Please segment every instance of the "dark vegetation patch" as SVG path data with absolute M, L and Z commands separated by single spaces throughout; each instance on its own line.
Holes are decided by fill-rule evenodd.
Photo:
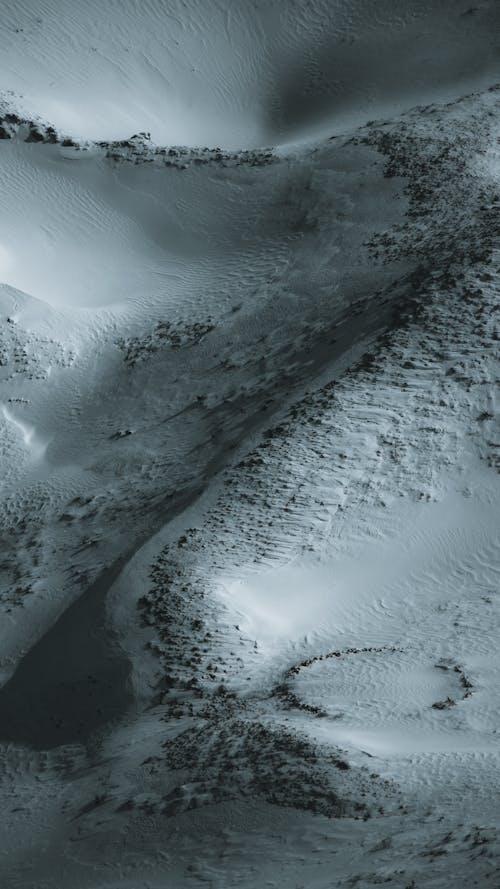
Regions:
M 76 150 L 87 150 L 93 145 L 105 152 L 105 157 L 115 162 L 139 164 L 151 163 L 180 170 L 185 170 L 192 166 L 236 167 L 240 166 L 263 167 L 278 161 L 271 148 L 243 150 L 235 152 L 226 151 L 220 148 L 175 146 L 166 147 L 156 146 L 151 142 L 150 133 L 143 132 L 132 135 L 129 139 L 79 143 L 70 137 L 61 135 L 51 126 L 41 121 L 34 121 L 4 110 L 0 112 L 0 139 L 10 139 L 21 135 L 26 143 L 59 144 L 64 148 L 72 148 Z
M 158 322 L 151 331 L 139 337 L 121 338 L 115 342 L 118 347 L 123 353 L 125 363 L 132 368 L 138 364 L 143 362 L 166 347 L 176 350 L 197 345 L 203 340 L 205 336 L 213 330 L 215 325 L 210 317 L 206 321 L 190 323 L 183 322 L 177 323 L 166 321 Z
M 436 663 L 436 668 L 447 672 L 450 671 L 457 675 L 462 692 L 461 700 L 465 700 L 472 696 L 474 685 L 461 666 L 456 664 L 454 665 L 445 660 Z M 456 705 L 457 700 L 448 696 L 446 699 L 433 703 L 431 708 L 438 710 L 448 710 Z
M 453 287 L 457 281 L 457 266 L 463 265 L 469 268 L 488 259 L 497 240 L 500 229 L 499 206 L 483 176 L 475 170 L 475 164 L 484 154 L 491 138 L 493 118 L 489 119 L 480 106 L 464 126 L 460 116 L 461 102 L 456 102 L 454 120 L 447 107 L 431 106 L 416 109 L 403 122 L 372 125 L 365 134 L 352 138 L 352 144 L 364 144 L 376 149 L 386 157 L 384 175 L 389 178 L 400 177 L 407 180 L 405 191 L 409 204 L 405 221 L 373 237 L 368 243 L 373 257 L 386 263 L 406 257 L 415 258 L 421 262 L 424 276 L 440 277 L 441 282 Z
M 95 144 L 106 151 L 106 157 L 118 163 L 122 162 L 136 164 L 153 163 L 179 170 L 185 170 L 192 166 L 234 167 L 243 166 L 258 167 L 267 166 L 278 160 L 272 149 L 243 150 L 236 152 L 225 151 L 220 148 L 175 146 L 167 147 L 155 146 L 151 143 L 149 134 L 135 134 L 130 139 L 111 142 L 102 141 Z
M 224 722 L 187 730 L 164 745 L 168 764 L 171 769 L 189 772 L 190 780 L 187 793 L 185 784 L 174 789 L 164 801 L 163 813 L 169 815 L 203 804 L 241 797 L 261 798 L 273 804 L 307 810 L 330 817 L 368 817 L 369 807 L 365 801 L 352 802 L 339 794 L 331 767 L 344 772 L 349 767 L 341 758 L 324 753 L 304 737 L 280 727 L 269 727 L 259 722 L 233 719 Z

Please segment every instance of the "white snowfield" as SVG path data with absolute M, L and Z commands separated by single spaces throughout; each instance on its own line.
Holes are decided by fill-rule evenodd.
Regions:
M 498 76 L 500 8 L 496 2 L 361 0 L 105 0 L 4 0 L 0 6 L 0 540 L 0 770 L 1 776 L 0 885 L 12 889 L 226 889 L 262 887 L 444 889 L 500 886 L 499 489 L 500 86 Z
M 310 137 L 311 130 L 326 122 L 326 132 L 378 115 L 381 105 L 394 112 L 420 102 L 462 96 L 473 84 L 489 86 L 498 74 L 498 7 L 495 0 L 483 0 L 475 6 L 458 0 L 365 0 L 193 0 L 89 0 L 83 3 L 62 0 L 3 0 L 0 12 L 0 73 L 3 89 L 11 92 L 19 107 L 82 139 L 125 139 L 138 129 L 149 131 L 159 144 L 187 144 L 245 148 Z

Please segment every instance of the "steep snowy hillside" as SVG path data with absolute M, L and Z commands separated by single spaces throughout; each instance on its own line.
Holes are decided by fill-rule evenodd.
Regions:
M 496 83 L 498 5 L 432 2 L 281 2 L 8 2 L 0 7 L 0 165 L 3 187 L 0 226 L 0 364 L 1 494 L 0 662 L 1 884 L 24 889 L 303 886 L 312 889 L 390 884 L 398 888 L 500 886 L 498 636 L 500 628 L 499 379 L 500 84 Z
M 3 90 L 10 91 L 18 107 L 76 135 L 93 139 L 122 138 L 144 129 L 160 144 L 189 144 L 244 148 L 308 137 L 319 127 L 327 134 L 386 111 L 401 110 L 438 96 L 451 98 L 463 95 L 472 84 L 488 86 L 497 75 L 500 13 L 496 0 L 484 0 L 472 6 L 469 0 L 319 0 L 140 0 L 85 0 L 3 0 L 0 9 L 0 73 Z

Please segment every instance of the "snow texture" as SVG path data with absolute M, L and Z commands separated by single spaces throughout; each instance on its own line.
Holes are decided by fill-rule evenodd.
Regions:
M 0 225 L 0 767 L 1 773 L 0 884 L 11 889 L 175 889 L 261 887 L 440 889 L 500 886 L 499 493 L 500 86 L 497 75 L 500 10 L 496 2 L 361 0 L 107 0 L 3 0 L 0 10 L 0 166 L 3 186 Z

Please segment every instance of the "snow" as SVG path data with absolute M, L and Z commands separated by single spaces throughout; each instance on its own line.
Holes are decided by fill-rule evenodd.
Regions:
M 499 88 L 495 80 L 498 4 L 363 2 L 203 2 L 197 0 L 5 3 L 0 11 L 2 211 L 0 222 L 0 540 L 0 770 L 2 775 L 1 884 L 26 889 L 177 887 L 365 887 L 387 882 L 400 887 L 498 887 L 498 686 L 499 578 L 498 287 Z
M 89 0 L 84 4 L 59 0 L 35 4 L 30 0 L 3 0 L 0 21 L 0 72 L 3 86 L 29 112 L 80 138 L 123 139 L 138 131 L 149 131 L 157 144 L 221 145 L 235 149 L 310 137 L 311 131 L 322 129 L 325 118 L 344 129 L 394 110 L 400 111 L 439 95 L 448 99 L 464 94 L 472 83 L 487 85 L 496 75 L 497 65 L 495 33 L 498 26 L 498 5 L 492 0 L 471 9 L 469 2 L 446 0 L 435 2 L 385 0 L 375 10 L 363 0 L 316 0 L 306 6 L 298 0 L 250 3 L 196 0 L 123 0 L 105 3 Z

